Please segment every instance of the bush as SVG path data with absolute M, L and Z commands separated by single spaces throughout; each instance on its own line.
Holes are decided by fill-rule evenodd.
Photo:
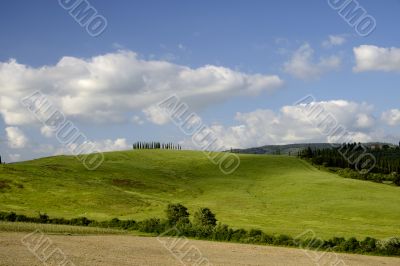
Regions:
M 175 225 L 177 224 L 179 220 L 188 218 L 189 217 L 189 213 L 186 207 L 181 204 L 169 204 L 167 207 L 166 212 L 167 218 L 169 222 L 171 225 Z
M 257 229 L 251 229 L 248 233 L 249 238 L 248 241 L 248 242 L 253 243 L 260 243 L 263 241 L 261 241 L 263 234 L 263 232 L 261 230 Z
M 176 224 L 176 227 L 181 234 L 187 236 L 196 236 L 196 234 L 195 229 L 194 229 L 192 224 L 189 219 L 190 218 L 186 218 L 188 217 L 180 219 Z
M 359 251 L 360 247 L 360 244 L 356 238 L 352 237 L 341 243 L 340 248 L 341 251 L 352 252 L 354 252 Z
M 395 185 L 400 186 L 400 175 L 396 173 L 393 177 L 393 182 Z
M 211 239 L 214 231 L 214 227 L 212 226 L 206 225 L 208 226 L 195 226 L 194 228 L 195 232 L 195 236 L 199 238 L 206 239 Z
M 318 250 L 322 248 L 329 248 L 330 246 L 329 242 L 323 240 L 318 238 L 306 238 L 308 239 L 300 240 L 296 240 L 295 244 L 301 247 L 302 248 L 312 249 L 316 249 Z
M 139 231 L 150 233 L 160 233 L 164 230 L 163 229 L 161 226 L 160 219 L 155 218 L 151 218 L 142 221 L 138 223 L 138 227 Z
M 261 237 L 261 243 L 265 243 L 271 245 L 274 243 L 275 239 L 276 238 L 272 235 L 265 234 L 263 233 Z
M 29 222 L 29 218 L 27 216 L 23 215 L 16 215 L 16 217 L 15 221 L 18 222 Z
M 228 225 L 222 224 L 218 224 L 214 229 L 212 238 L 213 240 L 226 241 L 230 241 L 233 230 L 231 229 L 229 229 Z
M 39 222 L 42 223 L 47 223 L 49 219 L 49 217 L 46 213 L 42 214 L 39 212 Z
M 14 212 L 9 212 L 11 213 L 7 213 L 5 216 L 5 219 L 6 221 L 15 222 L 17 217 L 16 213 Z
M 377 245 L 378 250 L 381 254 L 388 255 L 400 255 L 400 238 L 393 237 L 385 240 L 377 241 L 376 245 Z
M 361 251 L 366 252 L 374 252 L 376 249 L 376 244 L 377 240 L 373 238 L 368 237 L 361 241 L 360 244 Z
M 78 218 L 74 218 L 70 220 L 70 224 L 72 225 L 83 226 L 87 226 L 92 223 L 92 221 L 85 217 L 82 217 Z
M 274 239 L 274 240 L 273 244 L 278 245 L 290 246 L 294 246 L 294 242 L 292 238 L 292 237 L 282 234 L 278 236 Z
M 235 242 L 240 242 L 247 237 L 247 231 L 243 229 L 238 229 L 233 231 L 231 236 L 231 240 Z
M 200 208 L 194 215 L 194 224 L 197 226 L 208 226 L 215 227 L 216 225 L 217 219 L 215 218 L 215 214 L 213 214 L 209 208 Z

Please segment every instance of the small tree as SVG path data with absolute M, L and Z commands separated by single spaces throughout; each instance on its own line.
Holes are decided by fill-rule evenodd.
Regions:
M 166 212 L 167 218 L 170 224 L 175 225 L 180 221 L 188 221 L 189 213 L 186 207 L 181 204 L 169 204 L 167 207 Z
M 398 186 L 400 186 L 400 174 L 396 173 L 392 173 L 393 179 L 393 183 Z
M 209 208 L 200 208 L 194 215 L 194 224 L 198 226 L 212 226 L 212 227 L 216 226 L 217 219 L 215 218 L 215 214 L 213 214 Z

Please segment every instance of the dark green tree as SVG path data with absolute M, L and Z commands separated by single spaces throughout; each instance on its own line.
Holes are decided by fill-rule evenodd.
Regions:
M 187 208 L 181 204 L 169 204 L 167 207 L 166 212 L 167 218 L 170 224 L 176 225 L 180 220 L 188 220 L 189 216 L 189 213 Z
M 215 218 L 215 214 L 211 212 L 212 211 L 208 208 L 201 208 L 194 214 L 193 223 L 194 225 L 201 226 L 212 226 L 212 227 L 216 226 L 217 219 Z

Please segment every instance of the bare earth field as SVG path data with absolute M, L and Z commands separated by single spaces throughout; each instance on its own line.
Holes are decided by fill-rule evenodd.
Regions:
M 311 251 L 306 252 L 300 249 L 214 242 L 191 240 L 180 240 L 168 238 L 144 237 L 115 235 L 89 236 L 49 235 L 34 234 L 26 237 L 27 233 L 9 233 L 1 232 L 0 237 L 0 265 L 45 265 L 34 254 L 41 258 L 55 251 L 51 257 L 46 261 L 47 265 L 58 265 L 63 259 L 63 254 L 67 258 L 62 265 L 183 265 L 165 246 L 172 247 L 177 257 L 182 256 L 184 265 L 191 265 L 201 252 L 204 259 L 202 265 L 206 265 L 207 260 L 213 265 L 316 265 L 312 260 L 320 258 L 320 265 L 327 265 L 338 263 L 337 265 L 400 265 L 400 258 L 382 257 L 342 254 L 324 253 L 318 253 Z M 35 250 L 35 246 L 39 238 L 44 244 Z M 185 257 L 181 255 L 190 250 Z M 192 262 L 189 261 L 192 255 Z M 31 252 L 28 247 L 31 247 Z

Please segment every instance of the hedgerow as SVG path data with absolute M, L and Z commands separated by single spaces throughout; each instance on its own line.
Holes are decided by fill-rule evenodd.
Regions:
M 296 239 L 287 235 L 277 235 L 267 234 L 260 230 L 256 229 L 252 229 L 248 231 L 244 229 L 234 229 L 225 224 L 216 223 L 215 215 L 207 208 L 200 209 L 195 216 L 196 218 L 193 224 L 190 220 L 187 208 L 180 204 L 167 206 L 167 219 L 151 218 L 140 221 L 130 220 L 120 220 L 116 218 L 106 221 L 97 221 L 82 217 L 70 219 L 60 218 L 51 218 L 46 214 L 40 214 L 36 217 L 31 217 L 13 212 L 0 212 L 0 221 L 17 222 L 22 222 L 71 225 L 121 229 L 126 230 L 132 230 L 160 235 L 182 236 L 206 240 L 271 245 L 294 247 L 323 251 L 327 250 L 340 252 L 394 256 L 400 256 L 400 238 L 395 237 L 383 240 L 379 240 L 369 237 L 360 241 L 353 237 L 346 239 L 342 237 L 334 237 L 328 240 L 317 239 L 313 238 L 305 239 Z

